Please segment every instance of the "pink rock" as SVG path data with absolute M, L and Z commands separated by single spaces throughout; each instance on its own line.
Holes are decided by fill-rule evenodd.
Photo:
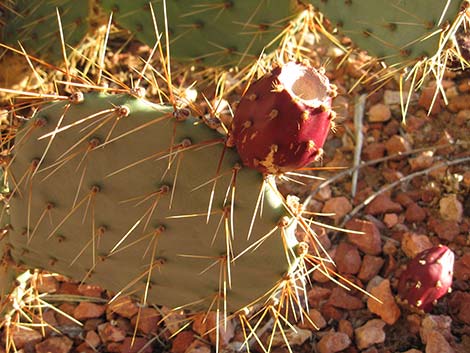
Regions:
M 370 290 L 370 294 L 374 297 L 382 301 L 382 303 L 377 302 L 373 297 L 369 297 L 367 301 L 367 305 L 370 311 L 380 316 L 382 320 L 386 323 L 391 325 L 395 323 L 399 318 L 401 314 L 400 308 L 398 306 L 391 291 L 390 285 L 390 281 L 386 279 L 382 281 L 381 280 L 380 284 L 374 287 Z
M 351 342 L 350 338 L 344 333 L 340 332 L 329 332 L 323 336 L 317 344 L 317 349 L 319 353 L 332 353 L 339 352 L 344 350 L 350 346 Z
M 308 302 L 311 307 L 315 307 L 319 306 L 320 301 L 321 301 L 327 298 L 331 295 L 331 289 L 326 288 L 318 286 L 319 285 L 313 285 L 311 289 L 309 290 L 307 294 Z
M 454 271 L 454 277 L 459 280 L 467 281 L 470 280 L 470 252 L 468 252 L 464 254 L 455 262 Z
M 131 318 L 138 312 L 138 308 L 136 304 L 133 302 L 131 298 L 123 296 L 120 296 L 114 300 L 108 305 L 108 309 L 110 312 L 117 313 L 117 314 L 126 318 Z
M 370 161 L 371 160 L 375 160 L 384 157 L 386 149 L 384 144 L 382 143 L 371 143 L 364 148 L 362 152 L 364 160 Z
M 337 246 L 334 258 L 338 271 L 343 274 L 355 274 L 359 271 L 361 264 L 361 257 L 357 248 L 355 245 L 343 241 Z
M 385 144 L 388 154 L 389 155 L 394 155 L 409 151 L 411 150 L 411 148 L 409 142 L 403 137 L 398 135 L 394 135 L 389 139 L 387 140 Z
M 30 347 L 36 343 L 41 341 L 43 337 L 42 337 L 41 333 L 32 329 L 21 326 L 13 325 L 10 329 L 10 333 L 11 339 L 18 350 L 26 347 Z
M 374 255 L 379 255 L 382 249 L 382 244 L 380 232 L 376 225 L 369 221 L 361 220 L 357 219 L 353 219 L 346 223 L 346 228 L 355 231 L 362 232 L 365 234 L 360 234 L 348 233 L 347 235 L 349 242 L 356 245 L 360 250 L 367 254 Z
M 412 223 L 417 222 L 421 222 L 425 220 L 427 215 L 426 210 L 418 205 L 417 203 L 413 202 L 407 208 L 405 214 L 405 218 L 408 222 Z
M 218 341 L 221 346 L 226 346 L 235 335 L 234 327 L 231 320 L 227 318 L 225 323 L 222 315 L 216 316 L 218 315 L 214 312 L 207 313 L 202 313 L 198 314 L 193 318 L 193 322 L 192 329 L 202 337 L 208 337 L 213 344 L 216 344 L 217 340 L 217 332 L 216 328 L 218 323 L 219 329 L 218 335 L 219 333 Z
M 193 331 L 182 331 L 176 335 L 172 341 L 171 353 L 184 353 L 192 343 L 195 339 L 195 335 Z
M 363 282 L 367 282 L 377 275 L 382 267 L 385 261 L 382 257 L 375 256 L 366 254 L 363 258 L 360 270 L 358 274 L 358 278 Z
M 460 233 L 460 229 L 459 225 L 456 221 L 448 220 L 436 220 L 432 226 L 434 231 L 438 236 L 441 240 L 442 239 L 449 241 L 453 241 L 458 234 Z
M 376 197 L 369 203 L 365 209 L 365 213 L 373 215 L 378 215 L 388 213 L 399 213 L 402 211 L 402 207 L 399 203 L 392 201 L 388 195 L 384 194 L 381 194 Z
M 90 302 L 80 302 L 78 306 L 74 309 L 74 313 L 73 314 L 74 318 L 80 321 L 89 319 L 93 318 L 97 318 L 103 315 L 104 314 L 106 309 L 104 305 L 101 305 Z
M 398 225 L 398 218 L 397 214 L 393 213 L 388 213 L 384 215 L 383 221 L 387 228 L 393 228 L 397 223 Z
M 88 331 L 86 334 L 85 339 L 86 343 L 90 346 L 92 347 L 96 347 L 101 344 L 101 339 L 98 334 L 94 331 Z
M 470 325 L 470 292 L 455 291 L 450 298 L 449 303 L 450 308 L 452 313 L 456 313 L 452 316 L 459 321 L 467 325 Z
M 54 275 L 45 273 L 43 274 L 39 274 L 36 283 L 36 289 L 37 289 L 39 293 L 55 293 L 58 291 L 59 287 L 59 283 L 57 280 Z
M 304 329 L 316 330 L 324 328 L 327 324 L 327 323 L 320 311 L 312 308 L 313 309 L 309 309 L 308 315 L 309 316 L 302 321 L 304 322 L 299 322 L 297 325 L 299 328 Z
M 425 352 L 428 353 L 455 353 L 455 351 L 450 345 L 442 334 L 438 331 L 434 330 L 428 334 L 426 348 Z
M 151 353 L 153 352 L 152 347 L 148 340 L 142 337 L 126 337 L 119 347 L 119 353 Z
M 362 326 L 356 329 L 355 330 L 355 340 L 358 348 L 362 350 L 367 348 L 375 344 L 379 344 L 384 342 L 386 337 L 385 333 L 383 329 L 386 324 L 385 322 L 379 319 L 372 319 Z
M 364 304 L 361 299 L 347 293 L 346 290 L 340 287 L 334 287 L 328 301 L 328 303 L 332 305 L 337 308 L 345 309 L 350 310 L 355 310 L 363 308 Z
M 408 159 L 408 164 L 409 162 L 412 171 L 424 170 L 432 166 L 434 162 L 433 152 L 429 151 L 425 151 L 418 155 L 417 157 Z
M 42 342 L 35 345 L 36 353 L 68 353 L 71 349 L 74 342 L 64 335 L 59 337 L 51 337 L 47 339 Z
M 185 353 L 211 353 L 211 347 L 206 343 L 199 340 L 194 340 L 191 344 L 186 350 Z
M 423 251 L 432 247 L 433 245 L 428 236 L 424 235 L 420 235 L 415 233 L 406 232 L 403 236 L 402 240 L 401 247 L 403 251 L 409 258 L 413 258 L 419 253 Z
M 391 111 L 390 109 L 387 105 L 380 103 L 374 105 L 370 108 L 368 113 L 370 122 L 385 122 L 391 119 Z
M 444 315 L 429 315 L 428 313 L 422 321 L 420 331 L 419 331 L 422 342 L 425 344 L 427 343 L 429 334 L 433 331 L 438 331 L 448 340 L 452 339 L 451 327 L 452 321 L 451 317 Z
M 343 319 L 341 319 L 338 323 L 338 331 L 341 332 L 342 332 L 348 335 L 348 337 L 352 338 L 354 333 L 354 331 L 352 323 L 350 321 Z
M 352 206 L 348 199 L 343 196 L 339 196 L 341 197 L 336 197 L 332 198 L 325 202 L 324 206 L 321 213 L 334 213 L 335 215 L 330 217 L 337 223 L 347 214 L 352 210 Z
M 135 326 L 136 324 L 139 331 L 145 334 L 149 334 L 153 332 L 156 332 L 158 324 L 161 319 L 161 317 L 157 310 L 153 308 L 141 308 L 141 312 L 137 314 L 132 318 L 131 323 Z
M 88 284 L 82 284 L 78 286 L 78 291 L 79 291 L 81 295 L 91 297 L 101 298 L 103 292 L 103 288 L 101 286 Z
M 106 343 L 111 342 L 120 342 L 124 340 L 126 336 L 126 331 L 121 328 L 111 324 L 111 323 L 107 322 L 98 326 L 98 332 L 100 337 L 102 341 Z
M 461 203 L 457 198 L 458 197 L 454 194 L 441 198 L 439 205 L 440 209 L 439 210 L 441 216 L 444 220 L 448 220 L 455 221 L 460 223 L 462 219 L 463 211 L 463 207 Z

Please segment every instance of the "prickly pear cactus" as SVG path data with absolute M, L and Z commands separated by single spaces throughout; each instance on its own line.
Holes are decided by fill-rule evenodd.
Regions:
M 410 305 L 427 312 L 431 310 L 433 305 L 443 296 L 448 293 L 451 287 L 452 283 L 454 260 L 455 255 L 447 246 L 440 245 L 426 250 L 420 253 L 409 262 L 404 272 L 401 274 L 398 286 L 398 293 L 399 297 Z
M 325 75 L 311 67 L 298 63 L 291 62 L 285 65 L 277 67 L 270 73 L 251 85 L 237 107 L 233 122 L 231 140 L 236 146 L 243 162 L 247 166 L 258 170 L 264 173 L 278 174 L 294 170 L 303 167 L 317 158 L 321 155 L 323 145 L 328 135 L 334 114 L 331 108 L 332 97 L 336 94 L 335 87 L 331 85 Z
M 351 38 L 358 47 L 366 50 L 372 55 L 383 59 L 390 64 L 400 63 L 418 59 L 422 57 L 431 57 L 442 50 L 441 44 L 446 41 L 441 36 L 444 30 L 449 28 L 456 18 L 461 8 L 461 4 L 467 2 L 459 0 L 433 0 L 432 4 L 427 0 L 375 0 L 369 1 L 361 0 L 338 1 L 334 0 L 310 0 L 313 5 L 326 15 L 333 25 L 338 27 L 343 34 Z
M 229 311 L 237 310 L 261 298 L 273 288 L 282 276 L 295 269 L 294 249 L 297 243 L 293 231 L 296 223 L 287 217 L 282 201 L 273 184 L 257 172 L 241 166 L 238 155 L 226 147 L 222 136 L 190 117 L 185 110 L 174 113 L 173 108 L 153 104 L 133 96 L 89 93 L 45 105 L 26 125 L 18 135 L 8 170 L 12 197 L 10 201 L 11 225 L 7 240 L 13 260 L 24 267 L 45 269 L 102 286 L 118 293 L 138 295 L 142 300 L 174 307 L 193 304 L 192 308 L 206 310 L 212 302 L 225 302 Z
M 5 25 L 0 32 L 1 36 L 1 41 L 17 48 L 19 41 L 28 54 L 38 55 L 42 57 L 46 57 L 50 60 L 58 60 L 62 58 L 62 48 L 57 11 L 59 12 L 63 33 L 64 40 L 67 45 L 75 46 L 82 40 L 89 29 L 89 21 L 90 7 L 91 1 L 81 1 L 78 7 L 76 2 L 68 0 L 41 0 L 37 1 L 21 0 L 14 0 L 11 11 L 5 11 Z
M 256 59 L 263 51 L 265 47 L 279 41 L 282 32 L 303 6 L 297 0 L 265 0 L 261 1 L 243 0 L 209 0 L 204 1 L 182 0 L 155 0 L 151 1 L 145 0 L 126 1 L 114 0 L 102 0 L 101 4 L 105 10 L 112 12 L 114 20 L 120 25 L 135 34 L 138 39 L 151 46 L 156 43 L 157 37 L 149 4 L 153 7 L 159 31 L 164 33 L 165 27 L 165 13 L 167 17 L 172 59 L 193 63 L 198 62 L 208 65 L 218 66 L 239 64 L 246 59 Z

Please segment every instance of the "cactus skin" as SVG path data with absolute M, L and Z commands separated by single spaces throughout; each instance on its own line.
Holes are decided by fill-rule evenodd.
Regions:
M 206 215 L 219 157 L 226 148 L 220 134 L 193 120 L 175 121 L 172 108 L 153 104 L 129 95 L 111 95 L 88 93 L 82 103 L 57 102 L 45 105 L 18 135 L 13 162 L 9 168 L 11 187 L 18 185 L 10 202 L 11 229 L 7 237 L 13 259 L 24 267 L 45 269 L 92 283 L 98 283 L 109 290 L 143 296 L 148 278 L 150 283 L 147 301 L 174 307 L 196 302 L 193 308 L 206 310 L 220 289 L 218 260 L 227 254 L 227 240 L 224 230 L 230 228 L 230 212 L 234 212 L 234 233 L 230 235 L 232 254 L 236 256 L 267 234 L 273 232 L 263 242 L 235 260 L 231 267 L 232 289 L 227 285 L 227 309 L 236 311 L 264 295 L 294 266 L 295 258 L 285 254 L 297 244 L 293 231 L 294 221 L 283 227 L 276 227 L 286 214 L 278 194 L 269 188 L 265 189 L 262 217 L 253 214 L 263 180 L 261 174 L 247 168 L 238 169 L 239 157 L 233 150 L 225 150 L 212 204 L 212 215 L 206 224 Z M 57 133 L 48 149 L 49 138 L 37 139 L 45 134 L 91 116 L 95 117 Z M 230 210 L 232 193 L 228 191 L 236 169 L 236 190 L 233 203 L 234 210 Z M 55 162 L 72 156 L 78 155 L 54 171 Z M 103 144 L 109 134 L 109 140 L 127 134 L 112 142 Z M 113 251 L 114 246 L 127 234 L 127 238 Z M 152 212 L 152 204 L 158 197 L 160 201 Z M 253 216 L 254 220 L 251 236 L 247 239 Z M 167 153 L 172 153 L 171 169 L 169 163 Z M 149 275 L 150 257 L 154 267 Z M 38 168 L 35 175 L 31 176 L 32 167 Z M 47 148 L 44 160 L 37 166 Z M 175 182 L 175 173 L 179 164 L 178 176 Z M 205 147 L 210 140 L 216 142 Z M 61 155 L 76 144 L 67 154 Z M 187 150 L 179 152 L 183 145 Z
M 278 67 L 251 85 L 237 107 L 233 121 L 231 137 L 245 166 L 259 170 L 263 173 L 278 174 L 294 170 L 303 167 L 318 158 L 321 154 L 323 145 L 329 132 L 334 113 L 331 109 L 332 98 L 335 94 L 335 89 L 324 75 L 313 68 L 297 63 L 291 62 Z
M 267 45 L 274 41 L 280 42 L 277 37 L 303 6 L 296 0 L 255 1 L 249 0 L 207 0 L 203 1 L 185 0 L 167 0 L 166 5 L 171 47 L 171 56 L 173 60 L 215 66 L 226 66 L 239 64 L 248 59 L 257 59 Z M 105 10 L 113 13 L 113 18 L 117 24 L 129 30 L 140 40 L 152 47 L 157 39 L 149 6 L 150 2 L 155 12 L 159 32 L 164 32 L 165 24 L 163 0 L 136 0 L 132 1 L 112 0 L 104 0 L 100 3 Z
M 313 5 L 326 15 L 333 25 L 338 27 L 343 34 L 349 37 L 359 48 L 367 50 L 370 55 L 383 59 L 387 64 L 395 64 L 419 59 L 423 57 L 432 57 L 438 51 L 441 25 L 453 22 L 459 12 L 462 0 L 451 0 L 447 8 L 448 0 L 433 0 L 431 6 L 429 0 L 374 0 L 370 1 L 362 0 L 339 1 L 333 0 L 309 0 Z M 438 34 L 431 35 L 434 31 Z
M 36 55 L 49 58 L 47 60 L 56 61 L 62 59 L 62 44 L 60 39 L 58 22 L 56 9 L 59 10 L 64 37 L 66 45 L 76 46 L 85 36 L 89 29 L 89 16 L 90 10 L 88 1 L 82 1 L 78 7 L 75 1 L 65 0 L 41 0 L 37 1 L 23 0 L 16 0 L 14 3 L 14 12 L 7 12 L 7 18 L 6 23 L 1 33 L 1 41 L 17 48 L 19 41 L 28 54 Z
M 450 290 L 452 283 L 454 260 L 455 255 L 447 246 L 440 245 L 423 251 L 410 261 L 405 270 L 400 277 L 398 287 L 398 296 L 410 305 L 427 312 L 431 311 L 433 305 Z

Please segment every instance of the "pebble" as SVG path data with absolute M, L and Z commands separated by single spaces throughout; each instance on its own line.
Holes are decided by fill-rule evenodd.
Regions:
M 101 339 L 97 333 L 93 330 L 89 331 L 86 332 L 85 338 L 86 344 L 87 344 L 92 347 L 96 347 L 101 344 Z
M 157 330 L 159 321 L 161 320 L 161 317 L 155 308 L 141 308 L 140 315 L 136 314 L 131 320 L 132 325 L 135 327 L 136 323 L 139 331 L 145 334 L 155 333 Z
M 356 274 L 359 270 L 361 266 L 361 257 L 359 252 L 357 246 L 356 246 L 345 241 L 341 241 L 337 247 L 334 258 L 338 271 L 342 274 Z
M 348 241 L 357 246 L 359 250 L 367 254 L 373 255 L 377 255 L 381 253 L 382 249 L 382 244 L 380 232 L 378 228 L 375 224 L 371 222 L 366 220 L 352 219 L 346 223 L 346 228 L 355 231 L 361 232 L 364 234 L 360 234 L 348 233 L 347 235 Z
M 421 341 L 426 344 L 428 340 L 428 337 L 431 332 L 435 330 L 439 331 L 446 339 L 452 339 L 451 328 L 452 320 L 450 316 L 444 315 L 433 315 L 427 314 L 421 323 L 420 333 Z
M 366 254 L 362 260 L 361 267 L 357 276 L 362 282 L 367 282 L 379 273 L 385 261 L 382 257 Z
M 338 286 L 338 287 L 333 288 L 332 292 L 329 298 L 328 303 L 337 308 L 349 310 L 355 310 L 363 308 L 364 304 L 361 299 L 350 294 L 343 288 Z
M 426 210 L 418 205 L 417 203 L 413 202 L 407 208 L 405 214 L 405 218 L 407 222 L 414 223 L 421 222 L 425 220 L 427 216 L 427 214 Z
M 470 280 L 470 252 L 466 252 L 468 253 L 464 253 L 461 257 L 457 259 L 454 265 L 454 277 L 459 280 L 467 281 Z
M 381 103 L 379 103 L 370 107 L 369 111 L 368 112 L 369 121 L 372 122 L 385 122 L 391 119 L 391 112 L 390 108 L 386 105 Z
M 321 338 L 317 344 L 317 349 L 319 353 L 333 353 L 343 351 L 351 345 L 351 340 L 346 333 L 339 332 L 328 332 Z
M 386 149 L 385 144 L 381 143 L 371 143 L 366 146 L 362 151 L 362 155 L 364 160 L 369 161 L 379 159 L 383 157 L 384 157 Z
M 55 293 L 58 291 L 59 287 L 59 283 L 55 277 L 54 275 L 45 273 L 43 274 L 38 274 L 38 277 L 36 283 L 36 289 L 37 289 L 39 293 Z
M 152 353 L 153 351 L 151 344 L 148 344 L 148 340 L 146 338 L 140 337 L 126 337 L 119 347 L 119 353 Z
M 35 344 L 41 341 L 43 337 L 42 337 L 41 333 L 30 328 L 25 328 L 21 326 L 15 326 L 10 327 L 10 336 L 15 346 L 18 350 Z
M 470 310 L 468 310 L 470 307 L 470 292 L 456 291 L 451 295 L 449 301 L 449 305 L 451 312 L 455 315 L 454 317 L 459 321 L 467 325 L 470 325 Z
M 431 151 L 425 151 L 420 153 L 417 157 L 411 158 L 408 159 L 408 162 L 411 168 L 411 171 L 417 171 L 426 169 L 432 166 L 434 162 L 433 152 Z
M 226 346 L 235 335 L 235 331 L 234 326 L 232 320 L 227 318 L 226 322 L 223 325 L 221 320 L 223 320 L 222 315 L 218 318 L 216 312 L 211 312 L 207 313 L 201 313 L 194 316 L 193 321 L 192 329 L 203 338 L 207 338 L 207 336 L 214 345 L 218 341 L 221 346 Z M 217 321 L 219 321 L 219 328 L 218 333 L 219 337 L 217 339 L 217 330 L 215 329 L 217 325 Z
M 313 309 L 309 309 L 308 315 L 308 319 L 304 319 L 303 322 L 299 323 L 298 324 L 299 327 L 303 329 L 317 330 L 326 327 L 327 323 L 325 319 L 319 310 L 315 309 L 311 308 Z
M 370 294 L 374 297 L 382 301 L 380 304 L 379 302 L 370 296 L 367 300 L 367 305 L 369 310 L 379 316 L 386 324 L 392 325 L 398 320 L 401 314 L 400 308 L 398 306 L 392 293 L 389 279 L 385 279 L 376 286 L 370 289 Z
M 284 329 L 283 333 L 278 330 L 272 334 L 272 346 L 276 347 L 281 346 L 286 346 L 286 341 L 292 346 L 300 346 L 312 337 L 312 331 L 310 330 L 304 329 L 294 326 L 287 329 Z
M 133 317 L 138 312 L 138 308 L 137 306 L 131 298 L 126 296 L 120 296 L 111 302 L 108 306 L 108 311 L 115 313 L 121 316 L 129 319 Z
M 448 220 L 443 220 L 437 219 L 431 226 L 433 230 L 437 235 L 439 238 L 450 242 L 454 240 L 456 236 L 460 233 L 460 229 L 459 225 L 456 221 Z
M 186 330 L 179 333 L 171 340 L 172 344 L 172 346 L 170 352 L 173 353 L 184 353 L 192 343 L 195 339 L 195 332 Z
M 211 346 L 206 343 L 199 340 L 194 340 L 191 344 L 186 350 L 185 353 L 211 353 Z
M 439 91 L 436 97 L 435 95 L 436 91 L 436 87 L 427 87 L 422 90 L 418 101 L 418 105 L 424 108 L 428 112 L 432 115 L 438 114 L 438 113 L 442 112 L 443 108 L 445 107 L 445 103 Z
M 348 335 L 348 337 L 352 338 L 354 333 L 354 330 L 351 322 L 345 319 L 341 319 L 338 323 L 338 331 L 344 333 Z
M 441 198 L 439 202 L 439 211 L 441 216 L 444 220 L 448 220 L 455 221 L 460 223 L 462 221 L 463 209 L 462 203 L 458 200 L 456 194 L 451 194 L 451 195 Z
M 52 337 L 48 338 L 42 342 L 35 345 L 36 353 L 68 353 L 71 349 L 74 342 L 64 335 L 59 337 Z
M 403 210 L 402 206 L 398 203 L 391 200 L 390 196 L 386 194 L 377 195 L 366 207 L 364 211 L 368 214 L 373 215 L 378 215 L 388 213 L 399 213 Z
M 322 209 L 322 213 L 334 213 L 334 216 L 330 216 L 334 221 L 336 225 L 345 215 L 346 215 L 352 210 L 352 206 L 347 197 L 341 196 L 339 197 L 335 197 L 330 199 L 326 201 Z
M 398 215 L 395 213 L 386 213 L 383 218 L 383 221 L 387 228 L 393 228 L 397 223 L 398 225 Z
M 384 342 L 386 337 L 385 333 L 383 329 L 386 324 L 385 322 L 379 319 L 372 319 L 362 326 L 355 329 L 355 340 L 358 348 L 362 350 L 367 348 L 375 344 L 379 344 Z
M 414 233 L 410 232 L 405 232 L 402 239 L 401 247 L 404 253 L 410 258 L 414 258 L 420 252 L 432 247 L 433 245 L 428 236 Z
M 427 342 L 425 350 L 425 353 L 454 353 L 455 351 L 450 345 L 445 338 L 439 331 L 433 330 L 428 334 L 427 338 Z
M 394 135 L 388 139 L 385 143 L 385 145 L 388 155 L 394 155 L 403 153 L 411 150 L 411 147 L 408 141 L 403 137 L 399 135 Z
M 102 341 L 106 343 L 111 342 L 120 342 L 124 340 L 126 336 L 126 331 L 121 328 L 111 324 L 111 323 L 107 322 L 98 326 L 98 332 L 100 337 Z
M 97 318 L 101 316 L 105 313 L 106 308 L 105 305 L 96 304 L 91 302 L 80 302 L 78 306 L 76 307 L 75 308 L 73 314 L 74 318 L 80 321 L 83 321 L 88 319 Z

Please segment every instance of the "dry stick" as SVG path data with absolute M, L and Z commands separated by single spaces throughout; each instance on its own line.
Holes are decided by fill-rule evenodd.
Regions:
M 385 186 L 370 196 L 360 204 L 353 209 L 344 219 L 340 225 L 342 228 L 348 220 L 349 220 L 372 201 L 379 195 L 389 190 L 402 183 L 409 181 L 415 177 L 427 174 L 432 171 L 440 168 L 444 166 L 449 166 L 461 163 L 465 163 L 470 162 L 470 157 L 462 157 L 454 160 L 442 162 L 424 170 L 412 173 L 392 183 Z
M 362 93 L 356 100 L 355 105 L 354 120 L 354 124 L 356 132 L 356 140 L 353 163 L 352 183 L 351 190 L 351 196 L 354 198 L 356 194 L 358 176 L 359 172 L 359 168 L 358 168 L 361 163 L 361 157 L 363 142 L 363 135 L 362 131 L 364 114 L 365 104 L 366 99 L 367 95 Z

